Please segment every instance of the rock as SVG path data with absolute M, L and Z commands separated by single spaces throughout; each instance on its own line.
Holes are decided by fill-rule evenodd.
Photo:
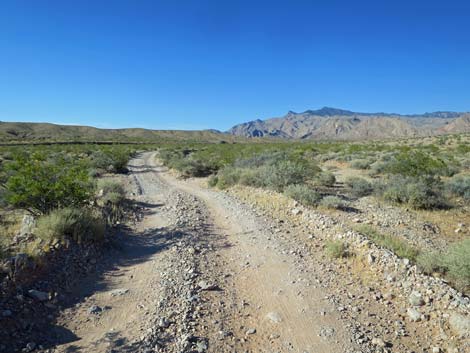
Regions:
M 25 348 L 26 351 L 29 352 L 33 351 L 36 347 L 36 343 L 34 342 L 31 342 L 27 343 L 27 344 Z
M 291 213 L 294 215 L 298 215 L 303 212 L 299 209 L 297 208 L 295 208 L 291 210 Z
M 268 319 L 274 323 L 280 323 L 282 320 L 281 316 L 276 312 L 269 312 L 266 316 Z
M 16 277 L 20 274 L 28 271 L 34 269 L 35 265 L 34 261 L 26 254 L 22 253 L 19 253 L 12 258 L 10 262 L 11 262 L 10 272 L 12 272 L 12 275 Z
M 92 305 L 88 310 L 89 315 L 90 314 L 94 314 L 95 315 L 100 313 L 101 311 L 102 313 L 102 308 L 96 305 Z
M 15 236 L 14 241 L 18 243 L 24 240 L 27 240 L 28 238 L 32 233 L 36 225 L 36 221 L 34 217 L 34 216 L 27 214 L 23 216 L 23 217 L 19 233 Z
M 197 284 L 200 289 L 204 291 L 204 290 L 209 291 L 213 290 L 217 290 L 220 288 L 215 284 L 210 284 L 203 280 L 202 280 L 197 283 L 199 284 Z
M 417 292 L 418 291 L 413 291 L 409 297 L 409 303 L 414 306 L 421 306 L 425 304 L 425 303 L 422 297 L 421 293 Z
M 470 317 L 454 312 L 450 314 L 449 319 L 449 324 L 452 330 L 461 337 L 470 337 Z
M 408 307 L 407 312 L 409 318 L 412 322 L 416 322 L 421 320 L 421 313 L 417 310 L 413 308 L 409 308 Z
M 326 338 L 334 336 L 335 332 L 334 328 L 328 327 L 322 327 L 320 330 L 319 336 L 322 337 Z
M 375 262 L 375 257 L 373 255 L 369 253 L 367 256 L 367 261 L 370 265 L 371 264 Z
M 4 317 L 8 317 L 12 316 L 12 311 L 7 309 L 6 311 L 5 309 L 2 313 L 3 318 Z
M 127 294 L 129 291 L 129 289 L 124 288 L 120 288 L 118 289 L 112 290 L 110 293 L 111 296 L 121 296 Z
M 33 289 L 32 289 L 28 291 L 29 296 L 33 298 L 34 299 L 41 301 L 47 301 L 49 298 L 49 294 L 45 292 L 40 291 Z
M 158 325 L 159 327 L 164 328 L 168 328 L 170 326 L 170 322 L 165 318 L 160 318 Z
M 251 328 L 246 331 L 246 335 L 251 335 L 256 333 L 256 329 L 255 328 Z
M 205 352 L 208 348 L 207 342 L 205 341 L 198 341 L 196 344 L 196 351 L 200 353 Z
M 372 340 L 372 344 L 377 346 L 380 347 L 385 347 L 386 345 L 386 343 L 380 338 L 373 338 Z
M 433 347 L 432 349 L 432 353 L 441 353 L 441 351 L 440 347 Z

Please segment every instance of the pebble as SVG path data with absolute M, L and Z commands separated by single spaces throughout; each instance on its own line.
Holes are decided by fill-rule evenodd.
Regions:
M 271 322 L 275 323 L 279 323 L 283 320 L 282 319 L 279 313 L 275 312 L 269 312 L 266 316 Z

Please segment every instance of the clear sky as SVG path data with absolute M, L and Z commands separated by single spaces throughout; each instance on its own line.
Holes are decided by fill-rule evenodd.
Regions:
M 143 127 L 159 129 L 194 129 L 215 128 L 223 130 L 243 121 L 284 115 L 288 110 L 301 111 L 328 106 L 366 112 L 380 111 L 404 113 L 416 113 L 439 110 L 470 111 L 470 1 L 434 0 L 315 1 L 165 0 L 1 0 L 0 5 L 0 121 L 43 121 L 104 127 Z

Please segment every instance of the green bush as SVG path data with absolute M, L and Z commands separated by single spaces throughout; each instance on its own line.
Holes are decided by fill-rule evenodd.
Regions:
M 123 199 L 125 196 L 125 191 L 123 185 L 117 181 L 108 179 L 99 179 L 97 183 L 97 188 L 99 192 L 103 195 L 105 195 L 111 193 L 115 193 L 121 195 Z
M 336 182 L 336 178 L 334 174 L 330 172 L 320 172 L 315 179 L 315 183 L 320 186 L 333 187 Z
M 286 186 L 294 184 L 301 184 L 305 182 L 310 177 L 308 169 L 303 164 L 295 162 L 288 160 L 284 160 L 286 161 L 281 161 L 273 165 L 270 165 L 262 169 L 260 176 L 263 179 L 262 182 L 267 188 L 273 189 L 277 191 L 282 191 Z
M 334 241 L 330 240 L 326 242 L 325 247 L 327 254 L 332 258 L 345 258 L 349 256 L 348 247 L 346 243 L 342 241 L 336 240 Z
M 204 177 L 210 175 L 216 171 L 217 171 L 218 167 L 209 161 L 205 161 L 196 159 L 188 158 L 184 158 L 178 161 L 174 162 L 173 167 L 179 171 L 184 177 Z
M 416 178 L 427 177 L 432 177 L 441 175 L 449 175 L 448 165 L 441 159 L 432 157 L 427 153 L 420 151 L 410 151 L 406 152 L 403 152 L 397 155 L 391 160 L 387 164 L 385 167 L 385 171 L 391 174 L 399 174 L 403 176 Z
M 226 167 L 222 169 L 221 169 L 217 175 L 217 186 L 222 189 L 228 188 L 229 187 L 238 184 L 242 170 L 232 167 Z
M 100 218 L 93 215 L 89 210 L 74 208 L 65 208 L 61 209 L 57 209 L 46 215 L 41 216 L 38 220 L 37 227 L 34 233 L 44 240 L 50 242 L 55 239 L 60 240 L 71 239 L 78 243 L 87 242 L 96 242 L 104 239 L 105 229 L 105 224 Z
M 305 185 L 288 185 L 284 190 L 284 194 L 289 197 L 295 200 L 304 205 L 308 206 L 312 206 L 317 205 L 321 197 L 317 192 Z
M 433 179 L 414 178 L 397 176 L 398 177 L 389 178 L 387 182 L 381 186 L 377 188 L 381 193 L 384 199 L 388 201 L 400 204 L 405 204 L 416 209 L 429 209 L 444 208 L 449 205 L 441 191 L 442 188 L 439 180 Z
M 443 263 L 442 258 L 442 254 L 435 252 L 422 252 L 417 256 L 416 261 L 418 266 L 424 273 L 428 274 L 432 274 L 436 272 L 441 273 L 445 273 L 446 269 Z
M 470 201 L 470 175 L 459 175 L 461 176 L 456 176 L 449 180 L 446 184 L 446 189 L 451 193 L 455 195 L 463 198 Z
M 370 195 L 373 191 L 373 187 L 371 183 L 364 179 L 359 177 L 349 177 L 345 182 L 345 183 L 350 189 L 350 193 L 355 197 L 362 197 Z
M 99 150 L 93 152 L 90 156 L 90 164 L 92 168 L 97 169 L 103 170 L 112 173 L 123 173 L 127 172 L 127 166 L 129 159 L 134 155 L 130 149 L 123 146 L 115 146 L 111 148 L 103 148 Z
M 446 251 L 440 252 L 433 252 L 420 254 L 417 259 L 417 264 L 425 273 L 430 274 L 437 272 L 442 274 L 454 283 L 457 288 L 467 293 L 470 289 L 470 239 L 466 239 L 450 246 Z
M 53 209 L 68 206 L 78 206 L 89 202 L 94 192 L 94 188 L 86 166 L 79 162 L 62 155 L 47 158 L 41 154 L 34 154 L 30 157 L 24 156 L 19 156 L 7 166 L 10 177 L 6 183 L 6 199 L 8 203 L 15 207 L 29 209 L 33 212 L 46 213 Z
M 320 200 L 320 206 L 330 209 L 343 209 L 347 206 L 345 202 L 340 198 L 336 196 L 326 196 Z
M 209 187 L 213 187 L 217 186 L 217 185 L 219 181 L 219 180 L 218 176 L 214 175 L 211 175 L 208 180 L 208 185 Z
M 369 169 L 372 163 L 371 162 L 371 161 L 364 159 L 359 159 L 355 160 L 352 160 L 350 164 L 351 168 L 356 169 L 360 169 L 362 170 Z
M 449 248 L 444 254 L 442 261 L 443 266 L 446 270 L 449 277 L 456 283 L 459 288 L 466 290 L 466 291 L 470 289 L 470 239 L 466 239 L 451 246 Z

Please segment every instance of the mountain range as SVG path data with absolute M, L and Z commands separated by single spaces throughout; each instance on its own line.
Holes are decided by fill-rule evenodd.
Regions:
M 228 133 L 233 135 L 247 137 L 274 137 L 292 139 L 340 140 L 382 139 L 440 135 L 445 134 L 470 132 L 470 113 L 465 113 L 442 111 L 420 114 L 406 115 L 390 113 L 361 113 L 329 107 L 324 107 L 317 110 L 307 110 L 301 113 L 290 111 L 284 116 L 261 120 L 256 120 L 240 124 L 231 128 Z
M 103 129 L 87 126 L 62 125 L 45 123 L 0 122 L 0 143 L 20 143 L 29 141 L 38 142 L 68 142 L 72 141 L 81 142 L 136 142 L 151 143 L 168 140 L 186 140 L 220 142 L 230 142 L 245 141 L 251 138 L 265 138 L 319 140 L 356 140 L 401 138 L 438 135 L 458 133 L 470 133 L 470 113 L 463 113 L 443 111 L 412 115 L 406 115 L 386 113 L 360 113 L 334 108 L 325 107 L 318 110 L 310 110 L 300 113 L 289 111 L 285 116 L 263 120 L 256 120 L 236 125 L 225 133 L 214 129 L 194 131 L 170 130 L 155 130 L 139 128 L 113 129 Z

